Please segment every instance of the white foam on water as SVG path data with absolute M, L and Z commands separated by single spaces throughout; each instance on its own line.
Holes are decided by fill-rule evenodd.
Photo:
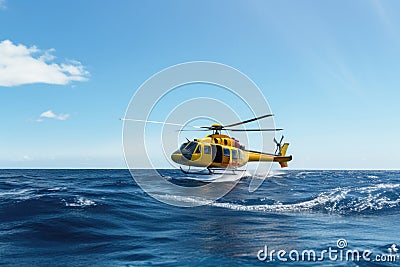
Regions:
M 297 203 L 289 204 L 283 204 L 279 202 L 275 204 L 249 205 L 236 204 L 228 203 L 212 203 L 211 206 L 222 207 L 236 210 L 245 211 L 255 211 L 278 212 L 292 212 L 312 210 L 315 207 L 319 206 L 323 207 L 326 203 L 331 202 L 336 202 L 344 198 L 349 191 L 347 190 L 336 189 L 329 193 L 322 193 L 318 195 L 314 198 L 310 200 Z
M 280 178 L 287 173 L 281 170 L 270 170 L 268 171 L 263 171 L 255 172 L 251 173 L 252 178 L 254 179 L 258 179 L 275 178 Z
M 376 185 L 364 187 L 354 190 L 362 194 L 362 196 L 358 197 L 356 202 L 354 200 L 348 208 L 352 211 L 360 212 L 366 210 L 380 210 L 386 208 L 392 208 L 398 206 L 400 203 L 400 194 L 397 195 L 397 199 L 391 199 L 386 196 L 382 196 L 384 193 L 391 192 L 395 189 L 400 188 L 400 184 L 385 184 L 381 183 Z
M 89 199 L 86 199 L 82 197 L 77 197 L 74 202 L 71 203 L 65 202 L 65 206 L 70 207 L 81 207 L 94 206 L 98 205 L 95 202 Z
M 184 179 L 205 182 L 215 183 L 234 182 L 243 178 L 253 176 L 247 171 L 236 171 L 235 173 L 229 172 L 231 171 L 226 171 L 226 172 L 219 174 L 212 174 L 200 175 L 194 176 L 196 175 L 191 175 L 184 177 Z
M 49 191 L 61 191 L 67 189 L 67 187 L 56 187 L 47 189 Z
M 355 190 L 358 191 L 362 193 L 370 193 L 378 190 L 387 189 L 393 189 L 400 188 L 400 184 L 387 184 L 381 183 L 376 185 L 363 187 Z
M 299 177 L 305 176 L 309 174 L 314 174 L 314 172 L 310 171 L 302 171 L 300 172 L 299 172 L 294 176 Z

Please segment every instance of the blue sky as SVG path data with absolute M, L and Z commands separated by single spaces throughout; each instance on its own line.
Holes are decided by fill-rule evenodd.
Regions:
M 220 62 L 234 67 L 249 76 L 263 91 L 274 114 L 276 125 L 285 128 L 284 136 L 291 144 L 288 151 L 294 156 L 291 168 L 346 169 L 398 169 L 400 155 L 399 134 L 400 62 L 400 2 L 396 1 L 126 1 L 34 1 L 0 0 L 0 105 L 1 109 L 0 156 L 0 167 L 32 168 L 124 168 L 121 134 L 123 125 L 116 119 L 123 116 L 130 99 L 139 86 L 154 73 L 175 64 L 196 60 Z

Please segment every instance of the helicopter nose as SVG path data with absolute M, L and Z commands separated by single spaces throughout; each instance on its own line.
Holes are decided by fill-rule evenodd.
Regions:
M 178 153 L 175 153 L 171 155 L 171 159 L 176 163 L 180 164 L 184 164 L 184 156 L 183 158 L 182 154 Z

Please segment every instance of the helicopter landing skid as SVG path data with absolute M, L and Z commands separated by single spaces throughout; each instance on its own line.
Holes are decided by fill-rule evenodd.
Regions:
M 189 166 L 188 170 L 184 170 L 181 166 L 180 169 L 184 174 L 188 174 L 205 175 L 221 174 L 232 175 L 236 175 L 238 171 L 239 172 L 244 172 L 245 170 L 230 169 L 222 168 L 207 168 L 208 172 L 209 173 L 202 172 L 204 171 L 191 172 Z M 217 171 L 223 171 L 221 172 L 215 172 Z M 227 172 L 230 171 L 232 172 Z
M 209 172 L 213 173 L 211 174 L 229 175 L 236 175 L 241 172 L 245 172 L 247 170 L 239 170 L 235 168 L 236 169 L 228 168 L 209 168 Z
M 184 170 L 181 166 L 180 168 L 181 172 L 183 172 L 185 174 L 189 174 L 204 175 L 211 175 L 214 173 L 208 168 L 207 167 L 208 173 L 205 173 L 202 171 L 191 172 L 190 170 L 190 166 L 188 169 L 189 170 Z

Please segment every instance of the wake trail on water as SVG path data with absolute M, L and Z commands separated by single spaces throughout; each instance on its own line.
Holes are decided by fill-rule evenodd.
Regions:
M 245 171 L 239 171 L 241 172 L 232 173 L 226 172 L 228 173 L 214 174 L 210 174 L 202 175 L 194 174 L 186 175 L 181 177 L 177 177 L 165 176 L 165 178 L 169 179 L 178 180 L 183 181 L 181 180 L 192 181 L 198 181 L 208 183 L 218 183 L 235 182 L 243 178 L 247 178 L 252 176 L 251 172 Z
M 199 175 L 193 174 L 181 177 L 164 176 L 168 179 L 186 180 L 190 181 L 191 180 L 206 182 L 220 183 L 229 182 L 234 182 L 238 180 L 246 178 L 259 179 L 277 178 L 281 178 L 287 173 L 280 170 L 260 171 L 256 172 L 255 170 L 241 170 L 234 173 L 227 171 L 221 174 Z

